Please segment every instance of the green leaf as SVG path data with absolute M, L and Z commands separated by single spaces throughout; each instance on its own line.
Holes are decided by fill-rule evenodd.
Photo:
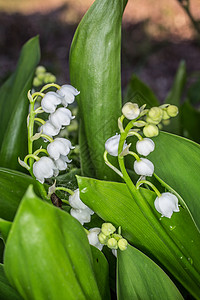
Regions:
M 191 139 L 199 143 L 200 143 L 200 112 L 192 106 L 188 100 L 186 101 L 185 101 L 181 107 L 180 112 L 181 124 L 183 128 L 184 137 L 185 136 L 186 136 Z
M 154 151 L 149 155 L 149 159 L 154 163 L 155 167 L 155 174 L 157 175 L 173 189 L 183 198 L 189 209 L 199 229 L 200 229 L 200 200 L 199 202 L 200 192 L 199 178 L 200 170 L 200 145 L 193 142 L 182 137 L 163 132 L 161 132 L 158 137 L 154 138 L 154 141 L 156 146 Z
M 129 299 L 133 299 L 137 300 L 142 299 L 152 299 L 156 300 L 165 299 L 172 299 L 174 300 L 183 299 L 180 293 L 176 287 L 164 271 L 149 258 L 138 250 L 129 245 L 125 251 L 118 251 L 117 256 L 117 292 L 119 300 Z
M 187 98 L 188 98 L 190 103 L 194 105 L 199 104 L 200 102 L 200 78 L 198 77 L 196 82 L 193 83 L 189 88 L 187 92 Z
M 28 186 L 34 182 L 32 178 L 29 176 L 19 172 L 3 168 L 0 168 L 0 196 L 1 194 L 0 201 L 0 218 L 2 218 L 6 220 L 11 221 L 13 220 L 19 205 L 24 194 L 27 189 Z
M 118 131 L 117 120 L 121 113 L 121 76 L 120 72 L 121 30 L 121 22 L 123 11 L 127 1 L 117 0 L 96 0 L 85 15 L 79 25 L 73 40 L 70 53 L 70 73 L 71 83 L 81 92 L 77 98 L 81 119 L 81 124 L 82 128 L 80 134 L 81 160 L 81 164 L 84 169 L 81 171 L 88 176 L 94 176 L 98 178 L 112 178 L 116 176 L 105 166 L 103 158 L 104 146 L 106 140 Z
M 102 252 L 96 248 L 92 246 L 91 247 L 92 253 L 94 266 L 94 270 L 96 277 L 97 282 L 101 296 L 102 299 L 105 300 L 110 299 L 109 280 L 108 262 Z
M 199 275 L 200 265 L 199 257 L 200 239 L 200 235 L 187 209 L 180 208 L 180 212 L 173 214 L 171 219 L 165 218 L 160 218 L 160 214 L 154 209 L 154 201 L 156 197 L 155 193 L 146 189 L 140 189 L 141 194 L 151 206 L 152 214 L 156 215 L 158 220 L 160 220 L 160 228 L 162 228 L 163 235 L 158 232 L 156 227 L 152 226 L 150 219 L 137 205 L 125 184 L 95 180 L 88 178 L 78 177 L 78 184 L 79 184 L 81 200 L 99 215 L 104 221 L 113 223 L 117 227 L 122 225 L 122 235 L 131 243 L 140 250 L 149 256 L 170 272 L 189 292 L 195 296 L 200 294 L 199 284 L 200 274 Z M 164 233 L 168 235 L 168 241 L 164 237 Z M 176 246 L 176 251 L 171 247 Z
M 101 299 L 94 272 L 92 256 L 86 233 L 80 223 L 69 214 L 43 201 L 36 196 L 33 191 L 32 186 L 30 186 L 23 199 L 17 213 L 8 238 L 6 244 L 4 259 L 6 276 L 7 276 L 12 286 L 21 294 L 23 298 L 28 300 L 35 299 L 41 300 L 46 299 L 56 300 L 73 299 L 82 299 L 86 300 Z
M 3 240 L 0 234 L 0 263 L 3 263 L 3 256 L 5 245 Z
M 135 75 L 133 75 L 128 85 L 125 93 L 124 100 L 126 102 L 132 102 L 136 103 L 140 106 L 147 104 L 147 108 L 150 108 L 154 106 L 158 106 L 159 105 L 159 101 L 158 100 L 151 89 L 145 84 Z
M 1 129 L 0 136 L 1 145 L 0 158 L 0 165 L 11 169 L 22 170 L 17 160 L 18 156 L 23 157 L 27 150 L 27 130 L 26 126 L 29 104 L 27 97 L 27 92 L 32 86 L 32 80 L 35 70 L 40 58 L 39 38 L 35 37 L 27 42 L 22 49 L 20 57 L 17 65 L 16 70 L 1 88 L 0 91 L 0 125 Z
M 2 264 L 0 264 L 0 296 L 1 300 L 22 300 L 21 296 L 17 293 L 17 291 L 12 288 L 9 283 L 7 278 L 6 277 L 4 272 L 4 268 Z
M 6 242 L 8 236 L 12 225 L 12 223 L 1 218 L 0 219 L 0 232 L 3 238 L 4 242 Z
M 184 61 L 181 61 L 178 68 L 172 87 L 165 100 L 165 103 L 170 104 L 172 104 L 178 106 L 180 109 L 180 102 L 182 93 L 185 85 L 186 79 L 186 66 Z M 174 118 L 172 118 L 170 119 L 170 123 L 169 125 L 164 127 L 164 131 L 165 130 L 172 133 L 180 134 L 181 132 L 181 126 L 180 119 L 180 115 L 179 115 Z

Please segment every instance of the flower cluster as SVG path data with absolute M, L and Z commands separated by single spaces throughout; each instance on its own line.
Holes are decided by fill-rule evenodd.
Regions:
M 43 66 L 39 66 L 36 68 L 35 75 L 35 76 L 33 80 L 33 86 L 36 87 L 42 86 L 44 84 L 56 82 L 56 77 L 51 73 L 46 71 L 45 67 Z
M 122 115 L 117 122 L 120 130 L 120 134 L 117 134 L 108 139 L 105 144 L 105 151 L 104 155 L 105 163 L 123 178 L 124 177 L 123 170 L 125 169 L 120 167 L 120 161 L 124 166 L 123 157 L 127 155 L 132 155 L 135 159 L 133 166 L 135 173 L 140 176 L 136 186 L 138 189 L 141 184 L 145 183 L 151 186 L 157 194 L 158 196 L 155 201 L 154 205 L 157 211 L 166 217 L 171 218 L 172 214 L 179 211 L 178 204 L 178 200 L 176 196 L 170 193 L 165 193 L 161 194 L 151 182 L 146 181 L 146 176 L 152 176 L 154 172 L 154 165 L 150 160 L 145 157 L 155 150 L 155 144 L 153 140 L 149 138 L 158 135 L 159 131 L 158 126 L 161 121 L 166 121 L 171 117 L 175 117 L 178 113 L 178 108 L 173 105 L 166 104 L 159 107 L 153 107 L 150 109 L 145 109 L 146 104 L 139 108 L 138 104 L 129 102 L 122 107 Z M 119 164 L 121 171 L 119 170 L 108 161 L 107 157 L 107 153 L 113 156 L 118 156 Z M 129 151 L 131 144 L 127 145 L 126 140 L 131 136 L 135 136 L 137 140 L 135 147 L 137 152 Z M 123 121 L 125 118 L 129 120 L 129 122 L 124 129 L 123 125 Z M 139 132 L 143 127 L 143 137 Z
M 76 189 L 73 194 L 69 196 L 69 203 L 71 207 L 70 214 L 79 221 L 82 225 L 85 223 L 89 223 L 91 220 L 91 215 L 92 215 L 95 213 L 81 201 L 80 196 L 79 189 Z

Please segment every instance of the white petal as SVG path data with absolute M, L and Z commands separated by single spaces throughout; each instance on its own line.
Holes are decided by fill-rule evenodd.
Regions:
M 58 158 L 60 159 L 55 160 L 55 164 L 57 168 L 61 171 L 63 171 L 67 169 L 67 163 L 63 160 L 61 159 L 63 158 Z
M 152 175 L 154 172 L 154 167 L 153 163 L 149 160 L 145 158 L 141 158 L 140 161 L 137 161 L 137 159 L 134 163 L 134 169 L 136 173 L 136 174 L 144 176 L 152 176 Z
M 84 210 L 78 209 L 74 209 L 73 207 L 70 211 L 70 214 L 75 218 L 83 225 L 85 223 L 89 223 L 91 220 L 91 216 L 88 212 L 83 209 Z
M 61 104 L 61 97 L 55 92 L 48 92 L 43 98 L 41 102 L 42 109 L 46 112 L 49 113 L 53 113 L 55 110 L 58 104 Z
M 80 196 L 79 189 L 76 189 L 74 192 L 74 194 L 69 196 L 69 202 L 70 206 L 74 208 L 75 209 L 87 209 L 88 207 L 81 201 Z
M 45 124 L 41 126 L 40 130 L 42 130 L 42 133 L 51 137 L 54 136 L 55 136 L 59 133 L 61 128 L 57 128 L 53 126 L 53 125 L 50 121 L 46 121 L 46 123 Z
M 161 196 L 156 198 L 154 202 L 154 205 L 157 211 L 162 214 L 162 216 L 169 217 L 170 219 L 174 211 L 175 212 L 179 212 L 178 202 L 178 198 L 174 195 L 168 192 L 164 193 Z
M 52 158 L 56 160 L 60 158 L 61 155 L 66 156 L 70 151 L 71 146 L 71 142 L 69 140 L 62 138 L 57 138 L 47 146 L 47 150 L 49 154 Z
M 71 121 L 71 119 L 73 119 L 71 112 L 71 111 L 66 108 L 60 107 L 52 114 L 49 117 L 50 122 L 56 127 L 60 127 L 69 125 Z
M 44 183 L 44 179 L 53 177 L 54 173 L 54 170 L 56 170 L 56 167 L 52 159 L 44 156 L 45 157 L 42 157 L 37 161 L 33 164 L 33 173 L 37 180 L 41 182 L 42 183 Z
M 113 136 L 107 140 L 105 144 L 105 148 L 110 155 L 114 156 L 118 156 L 118 150 L 120 138 L 120 135 L 116 134 L 117 135 Z M 125 141 L 123 148 L 124 149 L 126 149 L 124 148 L 128 146 L 127 145 Z
M 101 251 L 103 247 L 103 244 L 100 243 L 98 237 L 99 232 L 100 234 L 101 229 L 99 228 L 93 228 L 89 230 L 89 234 L 87 236 L 90 244 L 97 248 Z
M 74 96 L 78 95 L 80 92 L 72 86 L 70 85 L 63 85 L 57 92 L 62 98 L 62 103 L 64 107 L 65 105 L 65 107 L 74 102 L 75 97 Z
M 147 138 L 142 139 L 144 140 L 138 141 L 137 141 L 136 145 L 136 149 L 138 153 L 144 156 L 145 156 L 149 155 L 153 150 L 154 152 L 155 146 L 154 142 L 151 139 Z

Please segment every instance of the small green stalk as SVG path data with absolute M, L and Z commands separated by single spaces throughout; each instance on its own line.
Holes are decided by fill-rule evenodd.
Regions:
M 177 244 L 175 242 L 169 235 L 164 228 L 149 204 L 143 197 L 140 192 L 133 183 L 126 170 L 123 156 L 120 156 L 121 151 L 122 153 L 124 143 L 127 137 L 129 131 L 134 125 L 135 120 L 128 123 L 125 129 L 121 134 L 120 139 L 118 151 L 118 160 L 121 171 L 123 175 L 123 178 L 126 183 L 129 190 L 133 198 L 150 225 L 160 238 L 164 244 L 168 247 L 176 259 L 178 257 L 182 257 L 182 260 L 178 262 L 184 267 L 182 268 L 190 270 L 190 273 L 194 280 L 197 278 L 200 278 L 200 276 L 194 268 L 192 268 L 190 263 L 184 255 Z

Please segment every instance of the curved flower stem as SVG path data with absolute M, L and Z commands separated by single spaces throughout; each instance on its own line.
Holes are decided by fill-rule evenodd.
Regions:
M 131 131 L 129 131 L 127 136 L 130 137 L 128 136 L 133 136 L 133 135 L 137 136 L 139 141 L 143 140 L 142 136 L 138 133 L 134 131 L 129 132 Z
M 53 138 L 52 138 L 45 134 L 41 134 L 40 137 L 42 137 L 46 139 L 50 142 L 53 142 L 54 141 Z
M 35 112 L 34 110 L 35 114 L 42 113 L 44 112 L 41 106 L 36 109 L 35 108 Z
M 136 188 L 139 189 L 140 185 L 145 184 L 149 185 L 155 192 L 159 198 L 161 195 L 161 194 L 155 186 L 150 182 L 146 180 L 140 180 L 142 181 L 138 181 L 136 185 Z
M 140 158 L 135 152 L 129 151 L 129 154 L 133 156 L 137 161 L 140 161 Z
M 34 101 L 36 101 L 38 97 L 42 97 L 43 98 L 45 94 L 40 92 L 36 92 L 32 94 L 32 97 Z
M 108 153 L 105 149 L 104 156 L 104 160 L 107 166 L 108 166 L 114 171 L 121 177 L 123 178 L 123 174 L 114 166 L 109 162 L 107 156 Z
M 46 149 L 40 148 L 41 149 L 37 149 L 33 154 L 33 155 L 37 155 L 42 152 L 43 152 L 48 155 L 49 155 Z
M 37 161 L 40 159 L 37 155 L 33 154 L 29 154 L 25 156 L 24 161 L 27 165 L 28 158 L 29 159 L 35 159 Z
M 120 130 L 121 133 L 124 132 L 123 121 L 125 117 L 124 115 L 120 115 L 122 116 L 118 118 L 118 126 Z
M 74 191 L 72 191 L 72 190 L 65 187 L 55 187 L 55 191 L 58 190 L 64 191 L 70 194 L 70 195 L 74 195 Z
M 49 83 L 51 84 L 47 84 L 41 88 L 43 89 L 40 90 L 40 94 L 41 93 L 47 89 L 51 87 L 56 87 L 58 89 L 62 88 L 57 84 L 53 83 Z
M 170 250 L 177 261 L 182 265 L 183 269 L 187 269 L 190 270 L 190 274 L 193 279 L 200 278 L 200 276 L 194 268 L 192 270 L 191 264 L 182 252 L 180 248 L 172 238 L 163 226 L 157 217 L 154 211 L 150 205 L 143 197 L 140 192 L 133 183 L 126 170 L 124 162 L 124 157 L 122 156 L 118 155 L 118 159 L 120 168 L 123 175 L 123 178 L 126 183 L 129 190 L 134 200 L 140 209 L 142 213 L 152 228 L 157 234 L 157 235 L 161 240 Z M 133 120 L 126 125 L 125 132 L 121 133 L 118 151 L 119 154 L 122 152 L 123 146 L 126 139 L 129 131 L 134 124 Z M 181 260 L 177 260 L 178 256 L 182 258 Z
M 34 118 L 34 121 L 36 121 L 42 124 L 43 125 L 46 123 L 43 119 L 39 118 Z

